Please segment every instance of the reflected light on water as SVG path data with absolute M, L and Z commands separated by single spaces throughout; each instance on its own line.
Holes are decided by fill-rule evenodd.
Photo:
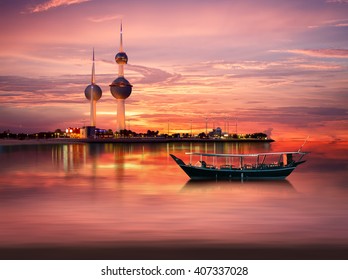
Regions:
M 284 181 L 265 181 L 223 182 L 219 181 L 201 182 L 190 181 L 169 156 L 171 152 L 188 162 L 187 152 L 245 153 L 289 150 L 297 150 L 301 143 L 246 144 L 181 143 L 166 144 L 83 144 L 32 146 L 3 146 L 0 150 L 1 167 L 0 176 L 0 222 L 2 226 L 0 233 L 0 246 L 24 246 L 30 244 L 80 244 L 104 242 L 147 242 L 152 241 L 173 242 L 185 242 L 190 241 L 215 244 L 339 244 L 348 245 L 348 224 L 346 220 L 348 213 L 348 189 L 345 177 L 347 170 L 347 143 L 309 143 L 305 150 L 312 150 L 307 163 L 303 164 Z

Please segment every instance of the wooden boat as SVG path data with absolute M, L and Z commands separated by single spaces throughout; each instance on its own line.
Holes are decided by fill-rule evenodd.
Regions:
M 299 151 L 295 152 L 278 152 L 268 153 L 246 154 L 220 154 L 198 153 L 185 153 L 190 156 L 190 164 L 185 164 L 183 160 L 171 154 L 170 155 L 174 160 L 184 171 L 191 179 L 195 180 L 204 179 L 202 180 L 215 179 L 241 180 L 250 179 L 285 179 L 299 165 L 306 161 L 302 159 L 308 153 Z M 192 164 L 192 156 L 198 156 L 199 158 L 196 164 Z M 212 164 L 207 164 L 205 160 L 207 160 L 212 158 Z

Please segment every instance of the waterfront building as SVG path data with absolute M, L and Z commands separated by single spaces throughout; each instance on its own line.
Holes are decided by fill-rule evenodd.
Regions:
M 69 138 L 81 138 L 81 130 L 80 128 L 72 127 L 68 127 L 65 131 L 65 135 Z

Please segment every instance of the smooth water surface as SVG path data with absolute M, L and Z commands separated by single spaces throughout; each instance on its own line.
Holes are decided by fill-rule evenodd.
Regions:
M 190 159 L 184 152 L 242 153 L 274 151 L 296 151 L 302 143 L 274 143 L 269 144 L 203 143 L 140 144 L 73 144 L 0 146 L 0 248 L 50 245 L 59 246 L 85 246 L 105 243 L 134 244 L 153 242 L 182 244 L 216 244 L 223 245 L 240 244 L 269 246 L 316 245 L 348 246 L 348 188 L 347 179 L 348 143 L 307 143 L 304 149 L 311 152 L 306 163 L 299 166 L 285 181 L 232 181 L 192 182 L 168 155 L 172 153 L 186 161 Z

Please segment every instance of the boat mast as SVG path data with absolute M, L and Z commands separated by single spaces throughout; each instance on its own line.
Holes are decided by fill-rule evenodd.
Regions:
M 301 152 L 301 150 L 308 140 L 309 138 L 309 136 L 307 136 L 307 137 L 302 145 L 299 149 L 298 152 Z

